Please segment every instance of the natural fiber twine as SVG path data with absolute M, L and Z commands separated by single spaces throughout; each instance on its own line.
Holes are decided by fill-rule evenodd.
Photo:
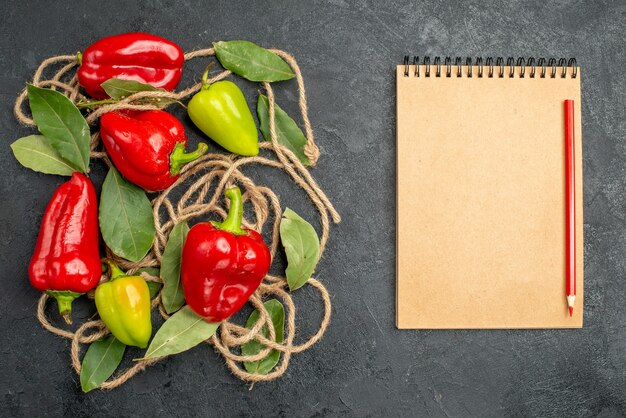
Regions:
M 263 83 L 269 103 L 269 122 L 271 142 L 260 142 L 261 153 L 254 157 L 244 157 L 228 154 L 208 154 L 184 167 L 178 180 L 168 189 L 157 194 L 152 201 L 156 237 L 152 248 L 144 259 L 135 263 L 117 257 L 107 249 L 107 255 L 131 274 L 144 267 L 158 267 L 170 232 L 177 223 L 195 218 L 199 221 L 205 221 L 211 213 L 224 218 L 227 211 L 223 197 L 224 189 L 236 184 L 242 188 L 246 214 L 243 225 L 261 233 L 266 224 L 270 223 L 271 232 L 270 251 L 273 259 L 277 251 L 282 207 L 276 194 L 268 187 L 259 185 L 242 171 L 246 166 L 260 164 L 285 171 L 294 182 L 305 191 L 320 215 L 321 230 L 320 245 L 322 255 L 328 239 L 330 222 L 339 223 L 341 218 L 308 170 L 290 150 L 278 143 L 274 117 L 275 99 L 271 84 Z M 310 277 L 307 283 L 319 293 L 323 307 L 323 316 L 317 332 L 302 343 L 296 343 L 296 308 L 284 277 L 267 275 L 258 289 L 249 300 L 252 306 L 260 311 L 259 319 L 251 330 L 229 321 L 224 321 L 214 336 L 207 340 L 223 357 L 230 371 L 241 380 L 253 382 L 274 380 L 284 374 L 288 367 L 292 354 L 304 351 L 319 341 L 328 327 L 331 313 L 331 302 L 327 290 L 320 281 Z M 74 55 L 51 57 L 43 61 L 33 77 L 32 84 L 60 91 L 75 103 L 87 99 L 81 94 L 74 69 L 78 63 Z M 101 320 L 86 321 L 74 333 L 52 325 L 44 313 L 49 296 L 43 294 L 38 302 L 37 317 L 43 327 L 50 332 L 71 340 L 71 363 L 77 374 L 81 372 L 80 345 L 92 343 L 110 333 Z M 105 112 L 123 109 L 147 110 L 160 108 L 145 99 L 164 98 L 180 101 L 201 90 L 201 82 L 179 92 L 142 92 L 134 94 L 117 103 L 94 107 L 86 118 L 91 126 Z M 306 93 L 300 69 L 292 56 L 280 50 L 271 50 L 289 63 L 295 74 L 299 92 L 299 107 L 306 137 L 305 153 L 314 167 L 319 157 L 307 111 Z M 271 319 L 262 302 L 269 297 L 275 297 L 282 300 L 286 313 L 284 342 L 277 344 Z M 273 349 L 281 352 L 281 361 L 270 373 L 263 375 L 247 373 L 242 362 L 260 360 L 269 354 Z M 160 359 L 138 360 L 132 367 L 117 373 L 114 377 L 101 385 L 100 389 L 113 389 Z M 25 90 L 18 96 L 14 109 L 17 120 L 26 125 L 35 126 L 33 119 L 23 110 L 27 94 Z M 255 356 L 241 356 L 240 346 L 251 340 L 258 340 L 265 348 Z M 91 136 L 91 158 L 101 158 L 110 166 L 110 162 L 100 146 L 99 133 Z M 185 60 L 215 55 L 211 48 L 186 53 Z M 168 319 L 159 294 L 152 303 L 164 319 Z M 230 75 L 231 71 L 222 71 L 208 81 L 215 82 Z M 170 193 L 177 189 L 183 194 L 177 202 L 170 200 Z M 160 278 L 141 273 L 148 280 L 161 282 Z M 60 68 L 49 78 L 44 78 L 44 73 L 51 72 L 52 68 Z M 266 325 L 270 335 L 266 339 L 260 331 Z

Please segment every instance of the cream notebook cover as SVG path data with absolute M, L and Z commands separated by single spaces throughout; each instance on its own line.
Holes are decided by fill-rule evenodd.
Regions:
M 436 59 L 432 65 L 409 65 L 405 57 L 405 64 L 397 67 L 397 326 L 404 329 L 495 328 L 580 328 L 583 320 L 583 190 L 580 71 L 574 62 L 557 66 L 540 60 L 537 65 L 508 65 L 488 59 L 484 65 L 463 66 Z M 573 317 L 569 317 L 565 292 L 566 246 L 565 151 L 564 102 L 573 98 L 575 106 L 576 255 L 577 293 Z

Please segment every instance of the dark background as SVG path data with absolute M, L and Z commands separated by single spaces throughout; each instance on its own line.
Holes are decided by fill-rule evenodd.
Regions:
M 626 3 L 606 1 L 451 2 L 393 2 L 335 0 L 298 2 L 280 1 L 159 2 L 95 1 L 87 2 L 3 1 L 0 16 L 0 126 L 4 152 L 0 153 L 0 287 L 1 416 L 152 416 L 156 415 L 255 416 L 596 416 L 609 417 L 626 415 L 626 323 L 625 318 L 626 180 Z M 18 166 L 8 144 L 32 131 L 19 125 L 11 112 L 15 97 L 45 57 L 76 52 L 101 37 L 128 31 L 148 31 L 174 40 L 186 51 L 209 47 L 212 41 L 242 39 L 291 52 L 299 60 L 308 90 L 311 120 L 323 155 L 313 173 L 343 216 L 343 222 L 331 229 L 331 240 L 316 273 L 332 294 L 333 314 L 331 325 L 321 343 L 294 357 L 286 374 L 277 381 L 255 385 L 254 390 L 230 375 L 222 360 L 206 345 L 158 363 L 116 390 L 83 394 L 69 361 L 69 342 L 42 330 L 34 315 L 39 294 L 28 284 L 27 269 L 45 204 L 64 178 L 39 174 Z M 486 331 L 400 331 L 395 328 L 394 215 L 395 90 L 394 69 L 406 53 L 421 55 L 576 57 L 582 68 L 584 153 L 585 247 L 585 322 L 582 330 Z M 248 171 L 253 177 L 279 190 L 282 202 L 313 221 L 315 212 L 302 193 L 291 192 L 286 175 L 268 170 Z M 294 296 L 299 310 L 298 332 L 305 336 L 316 328 L 321 307 L 314 294 L 305 289 Z M 295 81 L 276 86 L 278 103 L 292 115 L 297 115 Z M 184 86 L 198 79 L 207 60 L 199 59 L 187 68 Z M 256 103 L 256 86 L 240 82 L 253 109 Z M 92 178 L 101 183 L 105 170 L 96 162 Z M 185 118 L 191 143 L 202 138 Z M 77 316 L 90 314 L 86 301 L 77 303 Z

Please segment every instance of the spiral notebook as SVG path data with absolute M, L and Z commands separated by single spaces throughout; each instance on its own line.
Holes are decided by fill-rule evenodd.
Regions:
M 583 310 L 583 248 L 582 153 L 580 69 L 574 60 L 516 59 L 453 59 L 405 57 L 405 64 L 397 66 L 397 328 L 407 329 L 496 328 L 582 328 Z M 575 155 L 577 295 L 573 318 L 569 316 L 565 294 L 566 249 L 565 152 L 564 102 L 567 98 L 575 101 Z

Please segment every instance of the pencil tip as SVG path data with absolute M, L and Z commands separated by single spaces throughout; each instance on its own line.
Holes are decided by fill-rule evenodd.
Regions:
M 572 317 L 573 311 L 573 307 L 570 306 L 569 308 L 568 306 L 569 312 L 570 317 Z

